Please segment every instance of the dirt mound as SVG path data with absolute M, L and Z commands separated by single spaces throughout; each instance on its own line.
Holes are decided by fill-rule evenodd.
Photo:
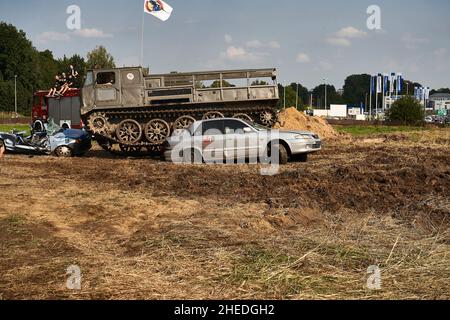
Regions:
M 310 117 L 299 111 L 296 108 L 292 107 L 282 111 L 279 115 L 279 124 L 278 122 L 274 128 L 284 130 L 300 130 L 309 131 L 313 132 L 317 134 L 323 139 L 329 140 L 334 139 L 340 136 L 340 135 L 325 119 L 317 117 Z

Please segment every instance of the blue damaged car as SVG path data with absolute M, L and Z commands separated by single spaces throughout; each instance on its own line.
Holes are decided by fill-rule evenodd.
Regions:
M 10 133 L 4 133 L 0 132 L 0 148 L 3 146 L 6 153 L 16 153 L 34 155 L 48 155 L 53 154 L 59 157 L 66 157 L 81 156 L 88 152 L 92 146 L 91 136 L 84 130 L 65 129 L 55 126 L 52 129 L 39 132 L 34 132 L 29 136 L 25 138 L 25 132 L 20 132 L 14 131 Z

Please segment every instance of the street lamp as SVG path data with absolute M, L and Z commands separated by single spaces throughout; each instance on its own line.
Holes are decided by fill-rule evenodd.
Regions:
M 323 80 L 325 84 L 325 110 L 326 110 L 328 109 L 327 104 L 327 80 L 324 78 Z
M 13 76 L 15 77 L 15 117 L 18 118 L 17 107 L 17 75 Z
M 297 85 L 296 96 L 296 109 L 298 109 L 298 100 L 299 96 L 298 98 L 299 92 L 299 83 L 295 84 Z

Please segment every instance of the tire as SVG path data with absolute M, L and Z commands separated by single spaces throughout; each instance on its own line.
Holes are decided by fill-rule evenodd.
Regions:
M 56 156 L 62 158 L 70 158 L 74 156 L 73 152 L 71 148 L 67 146 L 58 146 L 60 147 L 56 148 L 55 153 Z
M 288 153 L 284 145 L 280 144 L 273 145 L 275 153 L 277 150 L 279 154 L 279 164 L 284 165 L 286 165 L 288 162 Z
M 275 152 L 279 153 L 279 163 L 277 164 L 284 165 L 288 164 L 289 156 L 287 149 L 283 144 L 275 143 L 273 144 L 268 146 L 268 150 L 267 155 L 259 159 L 262 164 L 270 164 L 271 162 L 271 155 Z

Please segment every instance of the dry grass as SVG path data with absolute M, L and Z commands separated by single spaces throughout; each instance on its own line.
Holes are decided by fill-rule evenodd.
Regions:
M 388 136 L 383 143 L 358 140 L 346 145 L 331 145 L 308 164 L 295 163 L 283 168 L 279 176 L 270 178 L 259 176 L 257 168 L 249 166 L 181 167 L 146 159 L 115 159 L 99 154 L 80 159 L 58 160 L 46 157 L 36 158 L 9 155 L 0 162 L 0 188 L 9 196 L 0 208 L 0 298 L 7 299 L 335 299 L 449 299 L 450 259 L 450 203 L 448 199 L 450 154 L 448 145 L 441 142 L 444 131 L 420 137 L 421 141 L 433 142 L 431 146 L 424 146 L 410 137 L 398 139 L 398 135 Z M 66 289 L 66 268 L 74 263 L 82 269 L 82 290 L 74 292 Z M 382 273 L 382 291 L 367 290 L 367 267 L 378 264 Z

